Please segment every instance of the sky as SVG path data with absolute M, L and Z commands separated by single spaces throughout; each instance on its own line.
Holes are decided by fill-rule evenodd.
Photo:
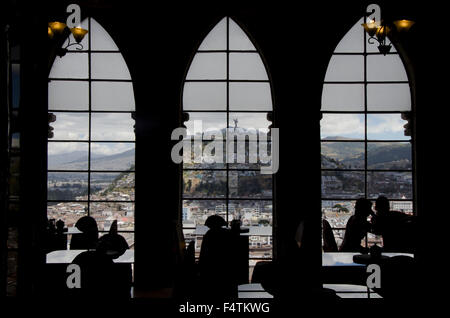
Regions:
M 92 113 L 91 122 L 92 127 L 91 134 L 91 141 L 135 141 L 134 128 L 135 122 L 131 117 L 131 113 Z M 89 113 L 75 113 L 53 112 L 56 116 L 56 121 L 50 124 L 54 129 L 54 137 L 50 140 L 72 140 L 87 141 L 89 137 Z M 92 143 L 92 152 L 99 155 L 110 155 L 122 152 L 130 149 L 135 146 L 130 143 Z M 48 150 L 49 155 L 61 154 L 62 153 L 82 150 L 87 152 L 87 143 L 61 142 L 50 144 Z
M 321 138 L 336 136 L 359 139 L 364 139 L 364 114 L 324 114 L 321 123 Z M 409 140 L 410 136 L 404 136 L 404 126 L 407 122 L 401 119 L 401 114 L 367 114 L 367 138 L 374 140 Z
M 243 79 L 268 80 L 265 67 L 257 51 L 242 53 L 230 53 L 230 68 L 227 76 L 226 53 L 211 53 L 197 52 L 186 77 L 196 82 L 186 82 L 183 93 L 183 105 L 185 111 L 194 110 L 200 111 L 205 110 L 226 111 L 226 82 L 198 82 L 207 79 Z M 259 111 L 261 113 L 230 113 L 228 126 L 234 127 L 233 118 L 238 120 L 238 127 L 268 131 L 267 111 L 271 111 L 273 106 L 270 86 L 268 82 L 248 83 L 229 83 L 229 110 L 244 110 Z M 134 111 L 134 96 L 132 82 L 92 82 L 92 110 Z M 130 113 L 91 113 L 91 140 L 134 141 L 133 120 Z M 88 82 L 54 81 L 49 83 L 49 109 L 59 109 L 88 110 Z M 409 88 L 408 84 L 368 84 L 367 97 L 369 110 L 410 110 Z M 322 110 L 359 110 L 365 95 L 361 91 L 362 85 L 326 84 L 322 98 Z M 321 123 L 321 137 L 338 136 L 359 139 L 363 139 L 365 130 L 364 115 L 358 114 L 324 114 Z M 86 141 L 89 137 L 89 113 L 70 113 L 53 111 L 57 119 L 52 125 L 54 129 L 54 140 L 75 140 Z M 403 121 L 400 114 L 367 114 L 367 139 L 394 140 L 409 140 L 404 134 Z M 407 77 L 398 55 L 368 55 L 368 79 L 373 81 L 386 80 L 395 80 L 406 81 Z M 124 80 L 130 80 L 128 69 L 122 55 L 118 53 L 93 53 L 91 74 L 92 78 L 106 78 Z M 364 64 L 359 56 L 333 55 L 324 80 L 333 81 L 360 81 L 363 73 L 362 68 Z M 56 59 L 49 77 L 82 79 L 88 77 L 87 53 L 68 53 L 65 57 Z M 194 132 L 193 121 L 201 119 L 204 131 L 226 128 L 226 113 L 200 113 L 190 112 L 190 120 L 185 123 L 190 133 Z M 211 30 L 198 49 L 225 49 L 226 23 L 223 19 Z M 111 37 L 95 20 L 91 20 L 90 34 L 93 49 L 118 49 Z M 362 37 L 362 28 L 359 20 L 337 46 L 336 51 L 342 53 L 361 49 L 359 44 Z M 230 19 L 230 49 L 257 50 L 239 26 Z M 129 150 L 133 143 L 92 143 L 92 150 L 101 155 L 108 155 Z M 60 143 L 49 144 L 49 155 L 86 149 L 87 143 Z M 398 104 L 399 109 L 391 108 L 391 103 Z M 83 21 L 86 27 L 88 21 Z
M 99 155 L 109 155 L 122 152 L 134 147 L 132 143 L 124 143 L 124 141 L 134 141 L 134 133 L 133 129 L 134 121 L 129 113 L 118 114 L 92 113 L 92 152 Z M 336 136 L 358 139 L 364 139 L 364 114 L 324 114 L 321 123 L 321 138 Z M 377 140 L 410 140 L 409 136 L 404 136 L 404 126 L 407 122 L 402 120 L 400 114 L 368 114 L 367 119 L 368 139 Z M 56 113 L 57 120 L 52 125 L 54 129 L 54 140 L 88 140 L 88 113 Z M 267 128 L 270 123 L 266 118 L 266 113 L 229 113 L 230 127 L 234 127 L 234 117 L 238 120 L 238 127 L 249 129 L 257 129 L 267 133 Z M 202 124 L 204 131 L 218 130 L 225 127 L 226 119 L 226 113 L 190 113 L 190 119 L 186 124 L 189 132 L 194 131 L 194 122 L 203 119 Z M 87 143 L 58 142 L 50 144 L 49 149 L 50 155 L 80 150 L 87 151 Z M 121 143 L 108 143 L 94 142 L 101 140 L 112 140 L 121 141 Z

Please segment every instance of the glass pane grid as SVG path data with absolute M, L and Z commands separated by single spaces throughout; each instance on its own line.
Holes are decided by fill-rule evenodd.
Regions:
M 271 89 L 265 66 L 258 52 L 243 31 L 229 18 L 224 18 L 208 35 L 202 43 L 192 62 L 185 81 L 183 95 L 183 110 L 189 113 L 189 121 L 185 123 L 190 135 L 203 136 L 203 132 L 221 131 L 225 142 L 231 132 L 226 128 L 232 128 L 234 133 L 238 128 L 247 133 L 252 128 L 266 130 L 270 124 L 266 119 L 268 111 L 272 111 Z M 194 234 L 197 228 L 203 225 L 209 215 L 220 215 L 228 222 L 237 218 L 241 220 L 243 226 L 266 227 L 272 229 L 272 176 L 264 177 L 259 176 L 260 165 L 250 165 L 245 151 L 243 151 L 247 164 L 233 164 L 226 161 L 212 165 L 201 163 L 183 163 L 182 215 L 183 227 L 186 240 L 195 242 L 196 256 L 199 255 L 202 237 Z M 272 255 L 271 229 L 268 235 L 252 235 L 249 239 L 249 259 L 270 259 Z M 206 65 L 210 59 L 222 59 L 226 57 L 225 64 L 216 65 L 203 74 L 198 68 L 201 59 Z M 221 88 L 220 92 L 208 91 L 209 97 L 204 95 L 206 87 Z M 206 145 L 212 140 L 202 138 L 199 144 Z M 202 120 L 202 128 L 195 127 L 195 120 Z M 196 149 L 194 144 L 191 149 L 191 158 Z M 256 134 L 255 142 L 259 142 L 259 135 Z M 237 154 L 241 150 L 236 148 L 233 152 Z M 213 75 L 207 73 L 221 70 Z M 206 54 L 212 54 L 210 58 Z M 198 89 L 196 93 L 193 88 Z
M 117 220 L 119 233 L 123 233 L 131 248 L 134 244 L 134 160 L 135 138 L 133 128 L 134 95 L 131 78 L 123 57 L 109 35 L 95 20 L 89 18 L 83 23 L 89 23 L 89 33 L 85 38 L 87 51 L 67 53 L 76 60 L 88 58 L 81 68 L 76 68 L 74 72 L 70 68 L 64 68 L 65 74 L 58 70 L 57 65 L 50 77 L 49 90 L 49 111 L 53 111 L 56 116 L 56 121 L 50 125 L 54 128 L 54 137 L 49 139 L 48 194 L 48 218 L 62 219 L 69 227 L 73 226 L 80 217 L 90 215 L 96 219 L 100 232 L 108 231 L 112 221 Z M 69 63 L 68 59 L 60 63 Z M 96 41 L 91 41 L 92 36 Z
M 335 50 L 325 77 L 323 94 L 322 103 L 323 118 L 321 122 L 322 169 L 322 216 L 331 224 L 338 247 L 343 239 L 348 218 L 353 214 L 355 200 L 361 197 L 374 200 L 382 194 L 391 201 L 391 209 L 413 214 L 413 185 L 412 138 L 404 134 L 406 121 L 402 120 L 402 114 L 412 110 L 409 82 L 402 60 L 394 48 L 387 56 L 380 54 L 375 45 L 367 45 L 367 37 L 361 26 L 362 18 L 346 35 Z M 369 234 L 361 245 L 366 247 L 376 244 L 382 246 L 381 237 Z M 363 86 L 363 102 L 355 103 L 355 94 L 350 94 L 358 84 Z M 336 97 L 343 97 L 331 89 L 338 88 L 345 94 L 342 104 L 334 102 Z M 344 68 L 350 72 L 338 72 L 340 68 Z M 362 71 L 363 79 L 359 77 Z

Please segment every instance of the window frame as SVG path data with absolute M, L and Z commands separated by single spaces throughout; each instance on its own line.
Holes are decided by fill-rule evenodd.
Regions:
M 406 81 L 379 80 L 373 81 L 368 80 L 368 57 L 372 55 L 383 56 L 381 53 L 368 51 L 368 36 L 366 32 L 362 32 L 363 36 L 363 52 L 347 52 L 343 51 L 335 52 L 334 50 L 330 57 L 329 62 L 335 56 L 363 56 L 363 81 L 326 81 L 326 72 L 322 84 L 322 88 L 327 84 L 339 84 L 343 85 L 352 84 L 362 84 L 364 91 L 364 109 L 359 111 L 333 110 L 320 110 L 320 119 L 327 114 L 358 114 L 364 116 L 364 134 L 363 138 L 357 138 L 350 140 L 328 139 L 324 139 L 320 132 L 320 147 L 322 156 L 322 144 L 332 142 L 364 143 L 364 167 L 356 169 L 340 169 L 324 168 L 321 162 L 321 197 L 320 195 L 322 215 L 321 218 L 325 218 L 323 204 L 325 201 L 338 202 L 353 202 L 362 196 L 348 197 L 333 197 L 323 193 L 323 172 L 331 172 L 335 171 L 344 172 L 364 172 L 364 198 L 374 201 L 377 198 L 371 197 L 369 190 L 369 175 L 372 173 L 394 172 L 411 174 L 411 198 L 388 198 L 390 202 L 411 202 L 412 211 L 412 215 L 417 215 L 417 201 L 416 162 L 415 158 L 416 146 L 416 141 L 414 125 L 415 119 L 415 109 L 413 77 L 411 75 L 411 71 L 407 66 L 404 52 L 389 38 L 396 51 L 387 53 L 386 55 L 396 55 L 399 57 L 407 77 Z M 409 143 L 411 147 L 411 169 L 374 169 L 368 167 L 368 144 L 384 143 Z M 410 109 L 408 111 L 388 110 L 368 110 L 368 85 L 377 85 L 379 84 L 408 84 L 409 88 Z M 368 139 L 368 116 L 380 114 L 396 114 L 401 115 L 405 113 L 409 115 L 410 134 L 409 139 Z M 332 227 L 333 232 L 345 230 L 345 227 Z M 368 247 L 368 236 L 366 234 L 365 243 Z M 363 18 L 364 22 L 368 17 L 366 14 Z M 349 31 L 359 23 L 353 25 Z M 348 34 L 346 33 L 341 40 Z M 340 45 L 338 44 L 335 49 Z
M 226 120 L 227 136 L 224 136 L 224 143 L 228 138 L 228 128 L 230 128 L 230 113 L 243 113 L 266 114 L 266 118 L 270 117 L 269 132 L 274 122 L 275 104 L 273 90 L 273 83 L 264 56 L 254 40 L 244 27 L 233 17 L 228 15 L 221 18 L 209 28 L 207 33 L 203 37 L 193 52 L 185 72 L 181 92 L 180 107 L 183 120 L 182 125 L 184 126 L 189 113 L 217 113 L 226 114 Z M 229 208 L 230 202 L 237 201 L 246 201 L 250 202 L 257 201 L 263 202 L 270 201 L 272 205 L 272 216 L 271 235 L 254 235 L 261 237 L 269 237 L 268 240 L 272 246 L 271 251 L 271 257 L 252 257 L 249 253 L 249 261 L 255 261 L 270 260 L 274 258 L 275 252 L 274 235 L 276 207 L 275 200 L 275 175 L 271 175 L 272 182 L 270 198 L 235 198 L 230 196 L 230 172 L 251 171 L 259 172 L 260 168 L 236 168 L 230 167 L 230 163 L 224 163 L 224 168 L 207 168 L 203 167 L 197 168 L 186 168 L 181 162 L 180 185 L 180 206 L 179 221 L 182 226 L 182 230 L 195 230 L 195 227 L 184 226 L 182 216 L 183 215 L 184 201 L 223 201 L 226 206 L 226 222 L 230 222 L 230 215 Z M 185 110 L 183 100 L 185 83 L 196 83 L 194 82 L 207 83 L 226 83 L 226 110 Z M 194 197 L 184 196 L 183 179 L 183 172 L 188 171 L 226 171 L 226 192 L 224 197 Z M 270 88 L 271 105 L 270 110 L 240 110 L 230 109 L 230 83 L 268 83 Z M 226 54 L 226 79 L 187 79 L 188 72 L 197 53 L 222 53 Z M 261 60 L 267 79 L 230 79 L 230 54 L 235 53 L 256 53 Z M 210 33 L 223 19 L 226 19 L 226 49 L 211 50 L 205 49 L 199 49 L 202 43 Z M 255 49 L 251 50 L 246 49 L 242 50 L 230 49 L 230 18 L 243 31 Z M 203 139 L 203 134 L 200 143 L 209 142 L 212 140 Z M 259 143 L 259 135 L 257 133 L 256 142 Z M 246 148 L 249 141 L 246 140 Z M 248 238 L 251 241 L 253 235 Z
M 132 173 L 136 176 L 135 155 L 132 166 L 134 170 L 124 170 L 120 169 L 106 170 L 91 169 L 91 144 L 102 143 L 119 143 L 132 144 L 134 149 L 136 149 L 136 143 L 135 132 L 133 140 L 114 140 L 92 139 L 92 114 L 129 114 L 134 121 L 135 110 L 92 110 L 92 83 L 97 82 L 112 83 L 129 83 L 133 84 L 133 79 L 101 78 L 92 78 L 92 54 L 102 53 L 109 54 L 119 54 L 123 57 L 125 65 L 128 69 L 125 59 L 118 47 L 117 50 L 100 50 L 92 49 L 92 36 L 90 31 L 87 34 L 88 47 L 81 50 L 72 50 L 68 53 L 75 54 L 87 54 L 88 70 L 87 78 L 59 77 L 48 77 L 49 84 L 52 81 L 61 82 L 65 81 L 84 82 L 88 82 L 88 102 L 87 109 L 82 110 L 66 109 L 54 109 L 48 108 L 48 113 L 71 113 L 88 114 L 88 130 L 87 134 L 88 138 L 85 140 L 62 139 L 54 140 L 48 137 L 47 146 L 51 143 L 70 143 L 87 144 L 87 168 L 82 170 L 58 169 L 51 169 L 47 168 L 47 181 L 49 173 L 83 173 L 87 174 L 87 200 L 81 200 L 50 199 L 46 198 L 47 204 L 50 203 L 75 203 L 86 204 L 86 215 L 91 217 L 91 204 L 108 203 L 114 204 L 121 203 L 133 205 L 133 230 L 128 230 L 118 229 L 118 233 L 133 233 L 133 241 L 129 248 L 134 248 L 135 238 L 135 196 L 133 200 L 93 200 L 91 197 L 91 175 L 97 173 L 113 174 Z M 88 30 L 91 30 L 91 20 L 94 17 L 87 17 L 88 25 Z M 99 233 L 108 233 L 109 230 L 99 230 Z M 99 26 L 103 28 L 101 24 L 96 21 Z M 135 190 L 136 182 L 133 186 Z M 133 90 L 133 99 L 135 94 Z

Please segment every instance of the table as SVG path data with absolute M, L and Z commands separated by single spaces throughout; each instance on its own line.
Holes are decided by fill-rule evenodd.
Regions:
M 238 298 L 255 298 L 262 299 L 275 298 L 271 294 L 265 291 L 261 284 L 257 283 L 258 284 L 252 283 L 250 284 L 242 284 L 238 286 Z
M 242 236 L 272 236 L 272 227 L 270 226 L 251 226 L 247 227 L 242 227 L 242 229 L 248 229 L 248 231 L 239 233 Z M 198 225 L 200 226 L 197 226 L 192 234 L 202 236 L 206 234 L 206 233 L 209 229 L 208 227 L 203 225 Z
M 58 250 L 50 252 L 46 256 L 46 264 L 70 264 L 74 260 L 76 256 L 87 250 Z M 125 253 L 116 259 L 112 260 L 116 263 L 134 263 L 134 250 L 128 248 Z
M 322 282 L 330 284 L 343 284 L 366 285 L 366 264 L 358 264 L 353 261 L 353 256 L 362 254 L 355 252 L 327 252 L 322 254 Z M 407 253 L 382 253 L 383 256 L 392 257 L 401 255 L 413 257 L 413 254 Z
M 77 234 L 82 233 L 78 228 L 74 227 L 68 227 L 67 230 L 68 231 L 63 233 L 69 235 L 73 234 Z
M 361 285 L 343 284 L 323 284 L 323 288 L 333 289 L 340 298 L 365 298 L 378 299 L 383 298 L 379 294 L 370 289 L 366 286 Z
M 353 256 L 362 254 L 355 252 L 327 252 L 322 254 L 322 266 L 366 266 L 363 264 L 358 264 L 353 261 Z M 382 253 L 382 256 L 390 257 L 397 256 L 407 256 L 414 257 L 414 255 L 410 253 Z
M 354 255 L 358 255 L 360 253 L 342 252 L 327 252 L 322 254 L 322 266 L 328 267 L 335 266 L 352 266 L 360 267 L 365 266 L 362 264 L 358 264 L 353 262 L 353 257 Z

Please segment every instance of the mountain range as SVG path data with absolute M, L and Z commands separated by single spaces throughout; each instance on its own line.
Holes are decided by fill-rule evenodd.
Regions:
M 364 157 L 365 146 L 363 142 L 347 142 L 347 138 L 337 136 L 325 138 L 321 144 L 322 162 L 322 167 L 331 169 L 336 168 L 364 168 Z M 367 142 L 367 164 L 369 169 L 411 169 L 411 144 L 408 142 L 379 142 L 373 143 Z M 91 170 L 128 170 L 135 162 L 135 148 L 116 154 L 107 156 L 91 154 Z M 74 151 L 67 153 L 48 156 L 48 165 L 50 170 L 87 170 L 87 159 L 86 152 L 80 151 Z
M 91 170 L 128 170 L 135 162 L 135 148 L 116 154 L 106 156 L 104 155 L 96 155 L 91 152 Z M 87 170 L 87 153 L 83 151 L 74 151 L 56 155 L 48 155 L 48 166 L 50 170 Z
M 346 142 L 347 138 L 337 136 L 325 138 L 321 144 L 322 162 L 322 167 L 331 169 L 336 168 L 364 168 L 365 153 L 365 146 L 363 142 Z M 411 144 L 408 142 L 377 142 L 373 143 L 367 142 L 367 164 L 369 169 L 396 169 L 401 170 L 411 169 Z M 334 140 L 332 142 L 326 140 Z M 342 140 L 343 142 L 338 142 Z

